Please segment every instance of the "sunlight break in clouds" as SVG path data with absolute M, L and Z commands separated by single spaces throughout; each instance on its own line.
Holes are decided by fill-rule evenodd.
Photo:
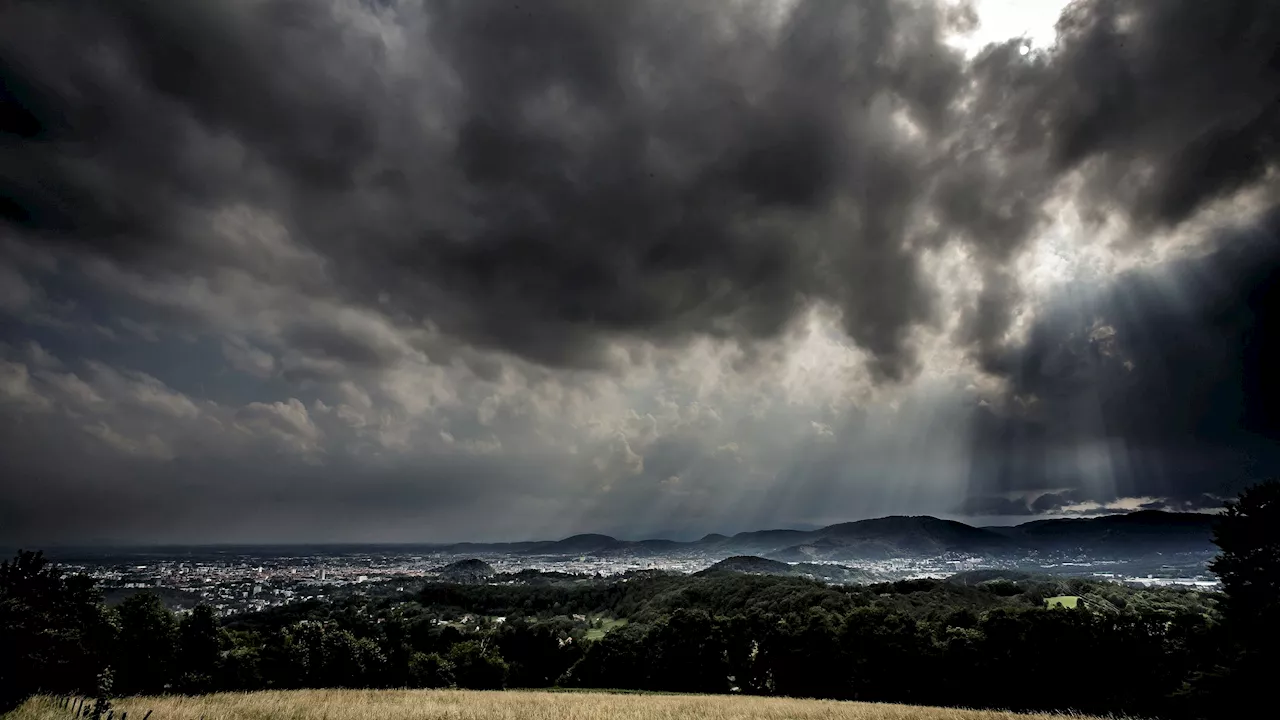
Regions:
M 1159 498 L 1181 508 L 1280 466 L 1267 396 L 1270 270 L 1275 265 L 1280 19 L 1261 4 L 1081 0 L 1075 3 L 928 0 L 558 3 L 412 1 L 236 4 L 134 0 L 111 6 L 50 0 L 0 9 L 0 435 L 6 497 L 0 529 L 21 541 L 388 540 L 524 539 L 582 532 L 688 536 L 902 513 L 982 516 L 1014 494 L 1108 508 L 1128 498 Z
M 1011 38 L 1023 37 L 1029 41 L 1026 46 L 1034 50 L 1041 50 L 1052 47 L 1056 38 L 1055 25 L 1062 10 L 1069 4 L 1070 0 L 974 0 L 971 4 L 979 23 L 972 31 L 950 39 L 949 43 L 961 49 L 969 56 L 973 56 L 989 44 L 1003 42 Z M 960 8 L 966 3 L 957 3 Z

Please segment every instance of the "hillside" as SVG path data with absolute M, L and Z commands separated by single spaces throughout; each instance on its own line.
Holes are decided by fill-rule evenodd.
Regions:
M 1015 526 L 974 527 L 965 523 L 928 516 L 892 516 L 836 524 L 813 530 L 777 529 L 742 532 L 731 537 L 714 533 L 692 542 L 653 539 L 630 541 L 599 534 L 580 534 L 556 541 L 487 544 L 465 543 L 437 547 L 458 554 L 511 553 L 552 556 L 588 556 L 651 555 L 684 551 L 697 551 L 720 556 L 753 555 L 785 562 L 824 562 L 930 556 L 954 553 L 989 556 L 1028 551 L 1106 553 L 1119 552 L 1129 555 L 1170 552 L 1213 552 L 1211 538 L 1214 515 L 1149 511 L 1089 518 L 1034 520 Z
M 579 534 L 556 542 L 544 548 L 538 548 L 535 552 L 549 554 L 563 554 L 596 553 L 617 548 L 627 543 L 609 536 L 597 534 Z
M 752 574 L 787 575 L 795 574 L 794 568 L 786 563 L 755 556 L 734 556 L 716 563 L 694 575 L 703 576 L 721 572 L 734 572 Z
M 860 558 L 885 558 L 918 555 L 934 556 L 950 552 L 977 553 L 999 552 L 1013 548 L 1015 543 L 1003 535 L 957 522 L 926 516 L 893 516 L 833 525 L 806 534 L 808 541 L 775 552 L 773 556 L 786 560 L 840 560 Z
M 444 582 L 463 584 L 477 583 L 484 582 L 493 577 L 496 573 L 493 567 L 484 561 L 472 558 L 457 561 L 444 566 L 438 570 L 438 579 Z
M 660 718 L 760 720 L 1025 720 L 1066 720 L 1063 715 L 1026 715 L 997 711 L 978 711 L 903 705 L 741 696 L 673 695 L 589 692 L 414 690 L 306 690 L 219 694 L 200 696 L 129 697 L 114 701 L 115 716 L 144 717 L 150 710 L 156 720 L 249 720 L 371 720 L 493 720 L 513 718 L 532 720 L 656 720 Z M 47 697 L 33 698 L 7 716 L 4 720 L 70 720 L 72 714 Z M 1072 715 L 1070 720 L 1090 720 L 1084 716 Z
M 791 564 L 758 556 L 741 555 L 727 558 L 699 572 L 694 573 L 694 577 L 703 577 L 726 573 L 734 573 L 799 577 L 827 582 L 844 583 L 865 581 L 867 577 L 864 572 L 838 564 L 801 562 Z
M 1087 519 L 1056 519 L 1032 521 L 1008 528 L 992 527 L 985 530 L 1002 535 L 1020 546 L 1044 550 L 1081 550 L 1096 554 L 1114 551 L 1129 555 L 1146 552 L 1169 552 L 1211 550 L 1212 527 L 1218 517 L 1214 515 L 1147 510 Z

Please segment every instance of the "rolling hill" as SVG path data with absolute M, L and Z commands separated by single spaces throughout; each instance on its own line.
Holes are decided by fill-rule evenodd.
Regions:
M 882 518 L 832 525 L 807 534 L 811 539 L 776 551 L 772 554 L 780 559 L 799 561 L 814 560 L 870 559 L 909 556 L 934 556 L 952 552 L 967 553 L 987 553 L 1009 550 L 1016 544 L 1005 536 L 957 522 L 926 516 L 892 516 Z
M 726 572 L 732 572 L 752 574 L 791 575 L 797 574 L 792 565 L 786 563 L 755 556 L 734 556 L 716 563 L 694 575 L 702 576 Z
M 494 568 L 484 561 L 472 558 L 457 561 L 444 566 L 438 570 L 438 579 L 445 582 L 460 584 L 468 584 L 483 583 L 495 576 L 496 572 Z
M 1011 527 L 993 527 L 984 529 L 1006 537 L 1018 546 L 1044 550 L 1064 551 L 1079 550 L 1093 554 L 1120 552 L 1126 554 L 1212 550 L 1212 528 L 1217 516 L 1194 513 L 1178 513 L 1150 510 L 1085 519 L 1056 519 L 1032 521 Z
M 576 556 L 651 555 L 692 550 L 726 557 L 752 555 L 785 562 L 837 562 L 855 560 L 932 556 L 954 553 L 985 556 L 1034 551 L 1132 555 L 1177 552 L 1211 552 L 1214 515 L 1143 511 L 1083 519 L 1054 519 L 1030 521 L 1016 526 L 976 527 L 960 522 L 928 516 L 892 516 L 830 525 L 814 530 L 775 529 L 742 532 L 732 536 L 711 533 L 692 543 L 657 539 L 630 541 L 600 534 L 579 534 L 561 540 L 494 544 L 464 543 L 436 547 L 457 554 L 515 553 L 528 555 L 565 557 Z

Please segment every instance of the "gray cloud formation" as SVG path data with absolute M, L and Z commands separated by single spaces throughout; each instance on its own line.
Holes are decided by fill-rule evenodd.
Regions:
M 332 262 L 325 269 L 348 295 L 364 303 L 385 291 L 397 307 L 477 343 L 506 348 L 551 364 L 591 363 L 600 340 L 615 332 L 674 337 L 694 332 L 749 336 L 774 336 L 804 304 L 820 297 L 842 305 L 848 332 L 873 352 L 884 375 L 899 378 L 913 363 L 903 332 L 929 316 L 929 297 L 909 248 L 909 227 L 934 148 L 905 142 L 890 117 L 897 111 L 941 132 L 962 80 L 959 56 L 941 44 L 942 19 L 927 8 L 898 3 L 804 5 L 780 30 L 768 27 L 766 6 L 714 13 L 676 3 L 584 4 L 434 3 L 373 6 L 282 2 L 234 5 L 135 2 L 113 9 L 33 3 L 14 8 L 4 43 L 9 66 L 19 68 L 14 129 L 27 138 L 6 157 L 9 215 L 32 229 L 94 244 L 96 250 L 179 269 L 218 261 L 223 249 L 191 229 L 210 208 L 243 203 L 265 213 Z M 76 57 L 55 53 L 44 31 L 77 35 L 96 50 Z M 252 270 L 306 285 L 306 277 L 261 264 Z
M 3 46 L 8 92 L 3 187 L 10 221 L 117 256 L 182 269 L 227 259 L 218 239 L 203 237 L 202 218 L 219 207 L 243 205 L 261 212 L 323 256 L 326 279 L 364 303 L 385 291 L 395 307 L 475 342 L 555 364 L 591 362 L 601 338 L 625 332 L 660 338 L 699 333 L 773 337 L 809 301 L 830 301 L 842 310 L 842 324 L 886 378 L 910 375 L 916 362 L 906 334 L 913 325 L 934 322 L 933 291 L 920 275 L 919 250 L 957 239 L 995 262 L 1007 260 L 1041 219 L 1040 206 L 1059 174 L 1085 163 L 1094 201 L 1123 205 L 1139 218 L 1182 219 L 1202 201 L 1259 179 L 1275 161 L 1277 18 L 1271 3 L 1082 3 L 1065 14 L 1056 51 L 1023 59 L 1012 44 L 991 48 L 971 66 L 943 41 L 959 20 L 922 2 L 802 2 L 780 21 L 772 2 L 699 9 L 672 2 L 593 4 L 268 2 L 219 4 L 133 0 L 110 8 L 62 2 L 14 3 L 6 12 Z M 993 264 L 973 333 L 990 338 L 1002 332 L 1007 283 Z M 254 258 L 250 271 L 304 286 L 320 280 L 273 258 Z M 90 49 L 62 54 L 54 36 Z
M 967 58 L 946 41 L 974 21 L 967 7 L 916 0 L 685 3 L 285 0 L 222 3 L 140 0 L 105 4 L 15 0 L 0 10 L 0 304 L 5 317 L 5 426 L 9 477 L 57 476 L 65 496 L 109 497 L 120 478 L 198 477 L 241 505 L 314 483 L 316 507 L 367 496 L 373 518 L 398 498 L 438 522 L 461 505 L 455 489 L 489 477 L 494 497 L 522 497 L 536 521 L 640 532 L 660 521 L 683 530 L 749 517 L 761 523 L 811 519 L 824 506 L 869 513 L 904 508 L 953 486 L 978 497 L 1007 489 L 1074 487 L 1091 468 L 1048 460 L 1055 451 L 1127 437 L 1161 459 L 1178 432 L 1199 432 L 1186 413 L 1135 410 L 1100 431 L 1077 418 L 1080 393 L 1123 398 L 1129 387 L 1106 373 L 1054 374 L 1043 369 L 1062 332 L 1095 349 L 1104 324 L 1123 346 L 1146 325 L 1112 319 L 1118 298 L 1098 300 L 1100 317 L 1037 319 L 1025 348 L 1009 334 L 1021 314 L 1044 306 L 1018 265 L 1065 198 L 1089 220 L 1128 223 L 1119 252 L 1139 254 L 1206 206 L 1276 188 L 1280 15 L 1274 3 L 1102 0 L 1075 3 L 1062 17 L 1057 47 L 1023 54 L 1014 40 Z M 1230 437 L 1181 466 L 1201 474 L 1259 453 Z M 1165 382 L 1200 387 L 1196 375 L 1161 375 L 1135 360 L 1144 393 Z M 975 277 L 967 286 L 935 266 L 946 252 L 966 257 Z M 456 533 L 487 522 L 477 494 L 457 516 Z M 1086 488 L 1090 496 L 1146 492 L 1149 480 Z M 20 504 L 24 527 L 39 527 L 46 508 L 35 495 Z M 210 373 L 172 358 L 195 356 L 222 369 Z M 182 490 L 166 489 L 165 508 L 183 504 Z M 55 453 L 51 448 L 83 442 L 94 451 Z M 840 332 L 810 328 L 815 311 Z M 1009 390 L 972 390 L 994 377 Z M 642 503 L 652 518 L 626 517 Z
M 1087 193 L 1096 204 L 1126 206 L 1135 220 L 1144 223 L 1173 223 L 1189 218 L 1202 203 L 1255 182 L 1274 170 L 1280 141 L 1280 8 L 1266 0 L 1246 0 L 1207 4 L 1186 0 L 1146 3 L 1107 0 L 1070 6 L 1059 23 L 1059 53 L 1045 69 L 1048 80 L 1029 97 L 1016 132 L 1023 137 L 1047 135 L 1054 169 L 1087 165 Z
M 1041 512 L 1063 504 L 1128 495 L 1170 497 L 1177 503 L 1196 501 L 1204 495 L 1232 496 L 1246 484 L 1280 470 L 1280 426 L 1271 400 L 1277 392 L 1275 375 L 1267 369 L 1280 366 L 1278 295 L 1280 209 L 1273 209 L 1262 221 L 1221 237 L 1221 248 L 1205 256 L 1170 263 L 1157 270 L 1125 275 L 1103 290 L 1064 301 L 1038 319 L 1027 340 L 1008 361 L 1015 412 L 984 411 L 974 426 L 975 457 L 984 458 L 974 470 L 975 493 L 1071 486 L 1088 477 L 1083 486 L 1030 507 Z

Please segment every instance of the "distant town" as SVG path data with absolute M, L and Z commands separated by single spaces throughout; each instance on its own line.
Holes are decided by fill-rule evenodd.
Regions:
M 624 575 L 640 571 L 660 571 L 686 574 L 701 571 L 726 558 L 726 552 L 691 551 L 658 555 L 617 553 L 575 556 L 507 553 L 458 553 L 409 548 L 316 546 L 311 548 L 219 547 L 52 551 L 48 554 L 68 570 L 95 578 L 111 603 L 145 590 L 158 594 L 170 608 L 180 612 L 207 603 L 221 616 L 262 610 L 304 600 L 333 600 L 353 595 L 393 597 L 417 591 L 426 581 L 441 580 L 440 570 L 451 563 L 470 557 L 482 558 L 498 573 L 487 582 L 527 582 L 530 576 L 545 573 L 592 578 Z M 948 553 L 937 556 L 790 564 L 797 572 L 830 582 L 870 583 L 919 578 L 940 578 L 972 570 L 1011 570 L 1139 584 L 1215 588 L 1218 581 L 1205 570 L 1212 552 L 1179 552 L 1120 559 L 1057 553 L 994 556 Z

